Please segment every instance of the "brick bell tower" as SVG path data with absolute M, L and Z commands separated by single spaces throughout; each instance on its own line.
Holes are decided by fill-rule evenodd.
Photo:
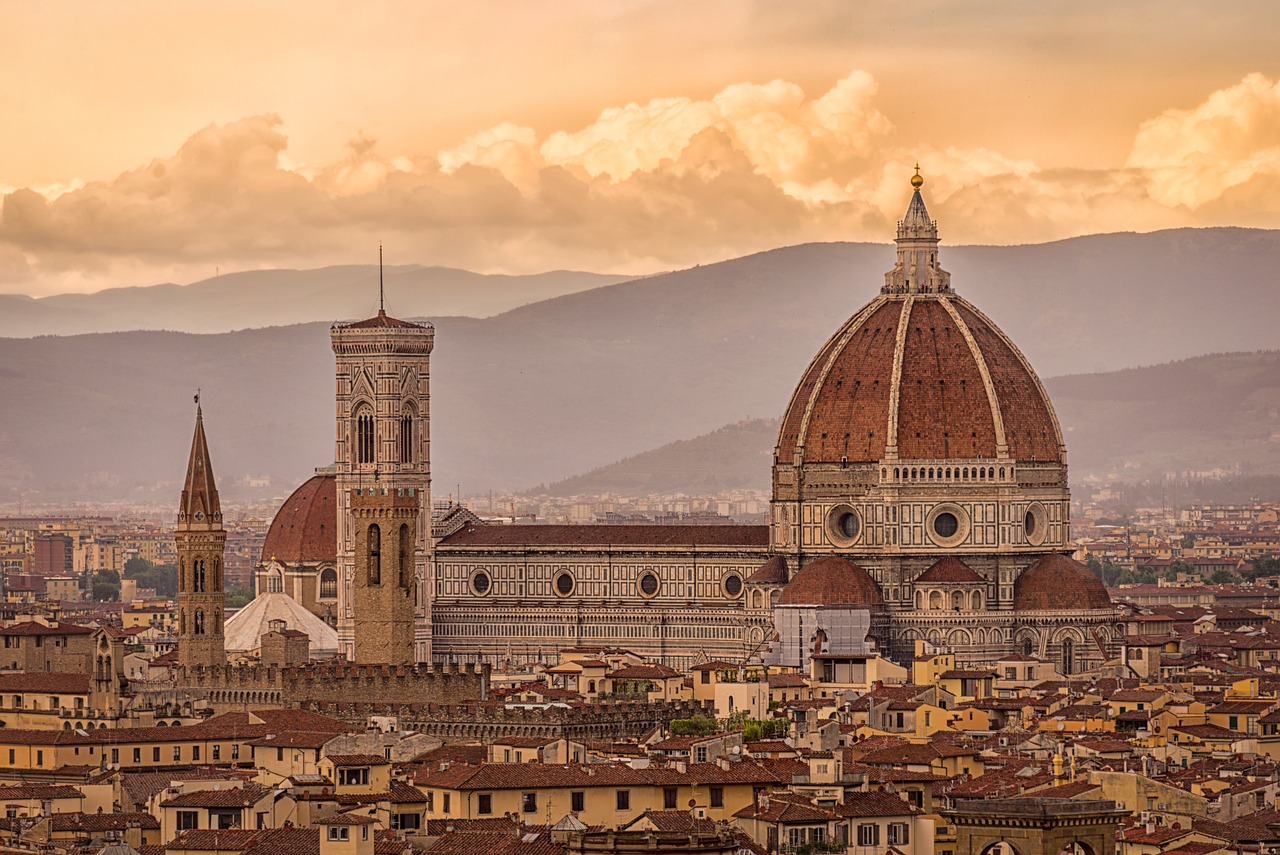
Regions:
M 338 552 L 338 640 L 344 656 L 358 663 L 404 664 L 431 660 L 431 527 L 429 432 L 429 359 L 434 339 L 434 326 L 394 319 L 381 306 L 375 317 L 348 324 L 335 324 L 331 329 L 331 343 L 336 359 L 336 442 L 335 465 L 339 523 Z
M 181 496 L 175 538 L 178 557 L 178 658 L 180 667 L 189 671 L 199 668 L 220 668 L 226 664 L 223 624 L 224 593 L 223 582 L 224 550 L 226 535 L 204 430 L 198 394 L 196 424 L 185 483 Z

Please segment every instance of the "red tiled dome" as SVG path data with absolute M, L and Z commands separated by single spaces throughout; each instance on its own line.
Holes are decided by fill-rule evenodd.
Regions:
M 948 556 L 940 559 L 933 564 L 914 581 L 918 583 L 951 584 L 957 583 L 964 584 L 986 583 L 983 577 L 958 558 Z
M 337 522 L 336 477 L 329 475 L 317 475 L 305 482 L 287 499 L 276 514 L 263 543 L 262 561 L 276 560 L 288 563 L 311 562 L 331 562 L 336 559 L 337 543 Z
M 1112 608 L 1112 602 L 1101 580 L 1086 566 L 1066 556 L 1054 553 L 1039 558 L 1025 569 L 1017 578 L 1014 585 L 1014 611 L 1076 611 Z
M 836 555 L 829 555 L 806 564 L 783 588 L 779 600 L 779 605 L 798 605 L 855 606 L 882 605 L 884 601 L 882 593 L 877 583 L 864 569 L 846 559 Z
M 926 295 L 883 294 L 855 315 L 825 344 L 802 376 L 782 421 L 777 448 L 779 463 L 790 464 L 798 452 L 805 463 L 877 462 L 885 457 L 887 447 L 896 444 L 898 459 L 996 458 L 1002 443 L 1011 458 L 1018 461 L 1062 461 L 1063 441 L 1049 399 L 1031 367 L 1014 345 L 992 322 L 961 297 L 950 292 Z M 894 411 L 894 375 L 899 377 Z

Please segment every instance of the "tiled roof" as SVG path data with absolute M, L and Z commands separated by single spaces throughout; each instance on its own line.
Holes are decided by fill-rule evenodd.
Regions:
M 788 578 L 788 571 L 786 558 L 782 555 L 775 555 L 770 558 L 748 577 L 747 582 L 755 584 L 785 584 Z
M 494 790 L 524 788 L 541 788 L 704 785 L 728 783 L 789 783 L 790 777 L 784 779 L 757 761 L 742 760 L 731 764 L 726 770 L 715 764 L 690 764 L 685 773 L 669 767 L 653 767 L 637 769 L 617 763 L 552 765 L 532 764 L 486 764 L 479 766 L 454 765 L 445 770 L 425 769 L 418 772 L 413 782 L 419 786 L 463 790 Z
M 34 799 L 43 800 L 74 799 L 84 799 L 83 793 L 74 786 L 66 785 L 51 784 L 49 785 L 30 785 L 0 786 L 0 803 L 10 800 Z
M 354 766 L 367 766 L 388 765 L 391 761 L 380 755 L 368 754 L 332 754 L 325 758 L 335 766 L 349 767 Z
M 884 601 L 880 587 L 864 569 L 847 559 L 837 555 L 829 555 L 817 559 L 805 565 L 783 588 L 779 601 L 779 605 L 825 606 L 855 606 L 882 605 Z
M 0 636 L 37 636 L 88 635 L 94 632 L 94 628 L 64 623 L 58 623 L 52 626 L 47 626 L 36 621 L 23 621 L 12 625 L 0 628 Z
M 285 501 L 277 512 L 264 540 L 261 555 L 263 562 L 275 559 L 287 563 L 335 561 L 337 551 L 337 520 L 336 475 L 316 475 L 302 484 Z
M 1112 604 L 1104 584 L 1088 567 L 1063 555 L 1052 553 L 1038 559 L 1020 573 L 1014 582 L 1014 611 L 1069 611 L 1112 609 Z
M 51 815 L 52 832 L 81 832 L 92 833 L 115 830 L 122 830 L 134 826 L 150 830 L 160 829 L 160 822 L 148 813 L 56 813 Z
M 431 328 L 430 324 L 420 324 L 395 318 L 386 314 L 381 308 L 377 314 L 369 318 L 349 323 L 336 325 L 340 329 L 368 329 L 387 328 L 427 330 Z
M 318 828 L 300 828 L 256 830 L 235 829 L 223 830 L 186 830 L 166 845 L 166 850 L 179 850 L 227 852 L 252 852 L 256 855 L 320 855 L 320 832 Z
M 120 773 L 120 786 L 132 805 L 145 806 L 151 797 L 167 788 L 175 781 L 190 780 L 210 780 L 244 778 L 246 773 L 212 768 L 177 770 L 169 772 L 141 772 L 125 771 Z
M 768 546 L 768 526 L 718 525 L 502 525 L 470 524 L 439 541 L 440 547 L 463 546 L 687 546 L 761 548 Z
M 247 784 L 243 787 L 220 789 L 199 790 L 183 793 L 161 802 L 161 807 L 198 807 L 202 808 L 223 807 L 249 807 L 261 800 L 269 792 L 265 787 Z
M 926 583 L 941 584 L 973 584 L 986 582 L 981 576 L 962 560 L 952 556 L 944 556 L 933 564 L 914 580 L 916 584 Z
M 649 665 L 634 665 L 624 666 L 606 675 L 613 679 L 667 679 L 683 676 L 680 672 L 662 665 Z
M 846 792 L 843 803 L 836 805 L 835 810 L 841 817 L 894 817 L 921 814 L 921 810 L 911 805 L 898 795 L 891 793 L 871 791 L 873 792 Z

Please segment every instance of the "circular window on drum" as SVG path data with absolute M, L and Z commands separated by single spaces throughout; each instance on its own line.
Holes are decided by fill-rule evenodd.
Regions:
M 573 594 L 576 586 L 576 581 L 571 573 L 566 571 L 560 573 L 555 577 L 554 584 L 555 591 L 558 596 L 567 597 Z
M 860 516 L 854 508 L 845 504 L 834 506 L 829 512 L 827 518 L 827 532 L 830 540 L 838 546 L 851 546 L 859 541 L 862 527 Z
M 1028 506 L 1024 516 L 1024 531 L 1028 543 L 1034 546 L 1041 546 L 1047 538 L 1049 529 L 1047 509 L 1040 503 L 1036 502 Z
M 722 586 L 725 593 L 731 598 L 736 598 L 740 596 L 743 590 L 743 582 L 741 576 L 736 573 L 729 573 L 722 579 Z
M 968 538 L 970 524 L 969 517 L 963 508 L 955 504 L 947 503 L 934 507 L 926 518 L 925 527 L 930 538 L 937 546 L 950 547 L 959 545 Z
M 484 571 L 477 571 L 470 577 L 470 586 L 473 593 L 478 596 L 482 596 L 486 595 L 491 591 L 492 583 L 490 576 Z
M 649 571 L 640 576 L 637 583 L 640 594 L 647 598 L 651 598 L 658 593 L 660 586 L 659 580 L 657 576 Z

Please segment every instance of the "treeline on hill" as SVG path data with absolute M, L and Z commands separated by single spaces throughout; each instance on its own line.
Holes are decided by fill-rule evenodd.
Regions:
M 1132 584 L 1155 584 L 1161 580 L 1177 582 L 1179 574 L 1195 575 L 1197 571 L 1192 563 L 1182 560 L 1173 560 L 1163 572 L 1145 565 L 1138 565 L 1132 568 L 1116 564 L 1108 560 L 1090 556 L 1087 560 L 1087 567 L 1109 587 Z M 1260 578 L 1280 575 L 1280 556 L 1263 556 L 1255 559 L 1238 573 L 1223 569 L 1217 570 L 1204 580 L 1209 583 L 1216 584 L 1252 583 Z

